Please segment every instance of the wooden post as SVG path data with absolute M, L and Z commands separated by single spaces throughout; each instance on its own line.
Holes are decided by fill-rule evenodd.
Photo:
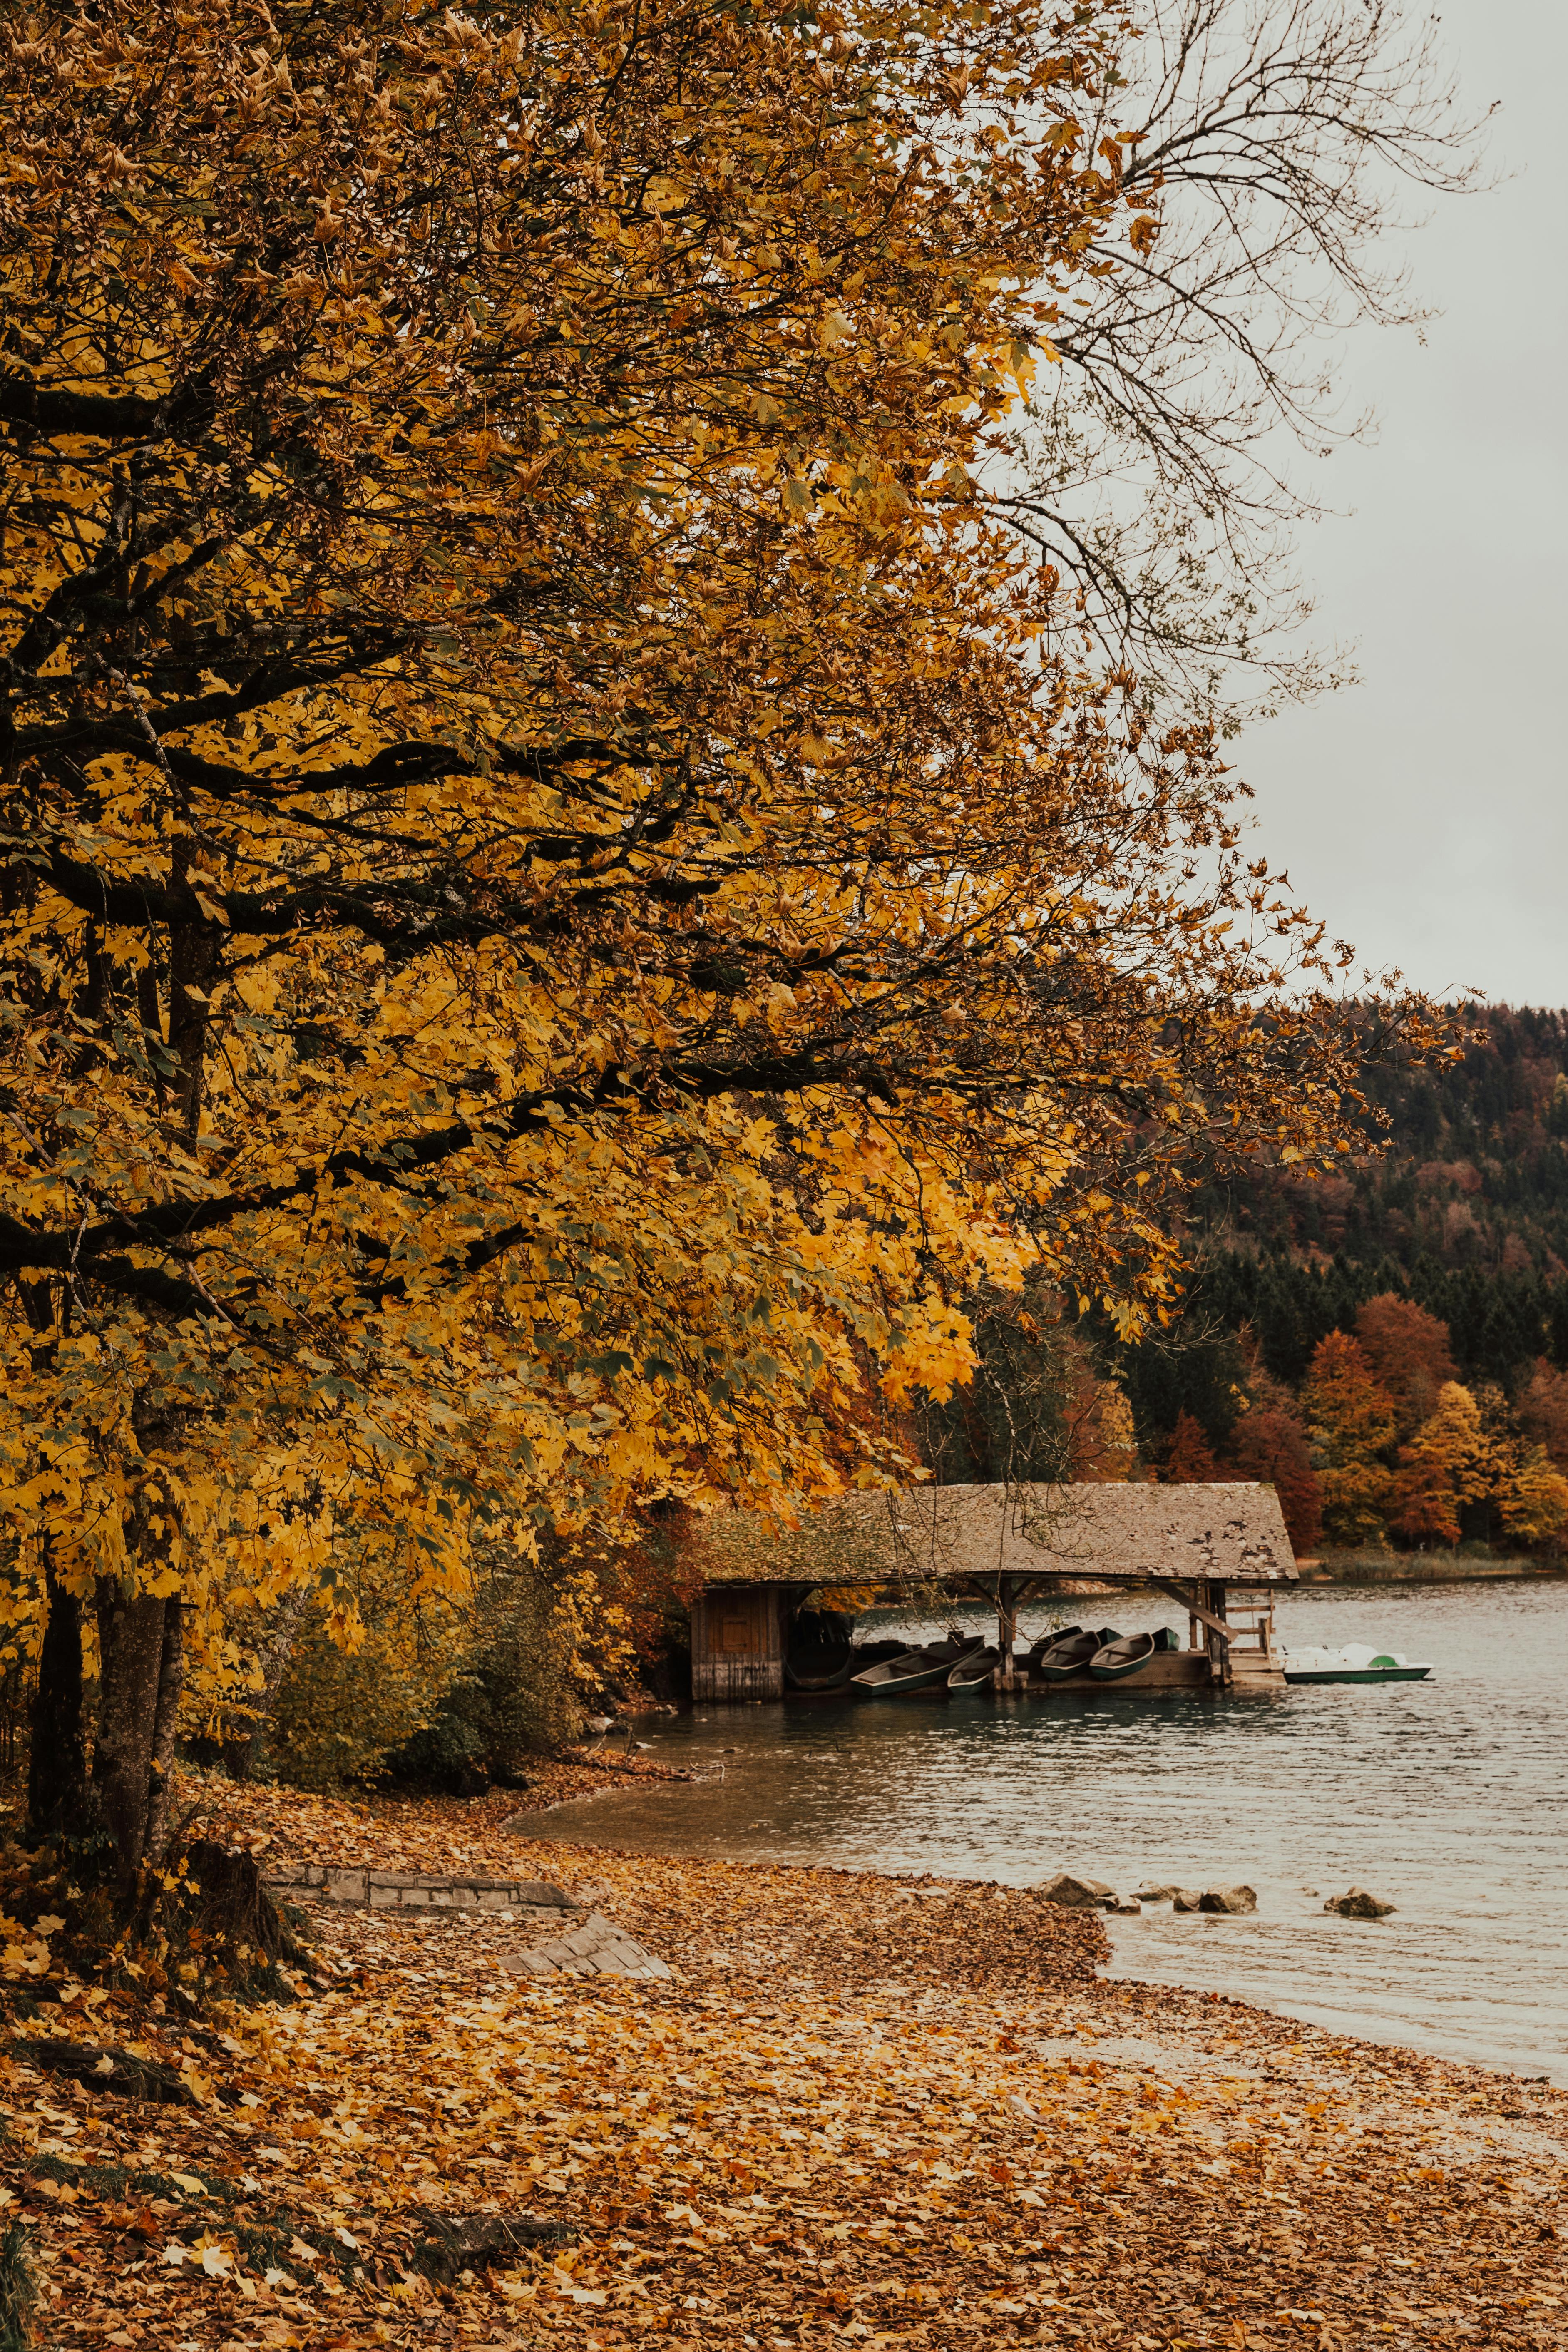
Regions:
M 999 1661 L 994 1672 L 994 1683 L 998 1689 L 1011 1690 L 1016 1687 L 1018 1679 L 1015 1672 L 1013 1655 L 1016 1634 L 1018 1600 L 1016 1584 L 1012 1579 L 998 1580 L 997 1597 Z
M 1229 1605 L 1237 1611 L 1237 1638 L 1233 1645 L 1230 1679 L 1234 1686 L 1253 1691 L 1285 1688 L 1282 1661 L 1274 1643 L 1274 1592 L 1271 1587 L 1241 1586 L 1229 1594 Z
M 1229 1660 L 1231 1635 L 1226 1614 L 1226 1585 L 1222 1582 L 1205 1580 L 1186 1586 L 1163 1577 L 1152 1577 L 1151 1583 L 1184 1604 L 1189 1612 L 1190 1639 L 1194 1651 L 1204 1649 L 1209 1661 L 1212 1680 L 1227 1683 L 1230 1679 Z M 1204 1629 L 1204 1643 L 1198 1642 L 1198 1626 Z

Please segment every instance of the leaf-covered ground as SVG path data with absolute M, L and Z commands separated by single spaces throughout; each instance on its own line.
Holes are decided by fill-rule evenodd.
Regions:
M 1096 1979 L 1105 1952 L 1098 1920 L 1055 1912 L 1025 1892 L 561 1849 L 501 1826 L 517 1800 L 362 1805 L 223 1788 L 228 1829 L 280 1855 L 561 1880 L 626 1924 L 676 1971 L 668 1983 L 510 1978 L 499 1965 L 524 1931 L 506 1919 L 321 1911 L 312 1917 L 324 1985 L 293 2005 L 182 2020 L 178 1996 L 69 1981 L 37 1943 L 11 1984 L 5 2220 L 22 2219 L 33 2244 L 49 2347 L 153 2346 L 186 2352 L 277 2345 L 607 2347 L 662 2340 L 716 2347 L 1099 2346 L 1129 2347 L 1568 2343 L 1562 2195 L 1568 2098 L 1543 2087 L 1339 2039 L 1224 2000 Z M 106 2044 L 174 2069 L 195 2104 L 134 2101 L 42 2067 L 16 2040 Z M 538 2215 L 557 2233 L 537 2249 L 469 2260 L 443 2244 L 442 2218 Z

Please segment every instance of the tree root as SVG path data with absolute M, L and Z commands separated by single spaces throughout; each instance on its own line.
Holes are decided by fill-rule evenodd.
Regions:
M 12 2055 L 22 2063 L 73 2079 L 89 2090 L 188 2108 L 197 2104 L 192 2091 L 174 2071 L 154 2061 L 140 2059 L 124 2051 L 63 2040 L 18 2038 L 12 2045 Z
M 465 2269 L 479 2270 L 497 2262 L 509 2263 L 521 2251 L 564 2244 L 568 2233 L 563 2223 L 533 2214 L 457 2216 L 422 2208 L 412 2217 L 431 2233 L 415 2251 L 415 2267 L 436 2283 L 452 2284 Z
M 284 1969 L 310 1969 L 312 1959 L 263 1884 L 256 1857 L 245 1848 L 230 1848 L 209 1837 L 193 1841 L 173 1865 L 145 1874 L 132 1936 L 152 1957 L 153 1968 L 188 2000 L 198 2001 L 211 1994 L 228 1999 L 293 1999 L 294 1991 Z

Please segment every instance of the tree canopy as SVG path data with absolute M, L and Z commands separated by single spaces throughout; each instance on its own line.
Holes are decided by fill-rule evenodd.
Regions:
M 7 27 L 0 79 L 10 176 L 0 197 L 4 889 L 0 1265 L 10 1304 L 0 1444 L 7 1510 L 65 1620 L 92 1594 L 133 1732 L 100 1738 L 100 1773 L 154 1771 L 185 1645 L 212 1676 L 236 1670 L 247 1612 L 322 1568 L 342 1528 L 437 1580 L 458 1575 L 476 1514 L 588 1528 L 656 1492 L 775 1498 L 880 1473 L 897 1448 L 857 1398 L 942 1392 L 973 1361 L 963 1294 L 1035 1266 L 1131 1333 L 1169 1309 L 1174 1252 L 1163 1211 L 1195 1167 L 1348 1149 L 1357 1055 L 1316 985 L 1332 976 L 1320 931 L 1241 839 L 1238 784 L 1199 720 L 1150 718 L 1131 675 L 1067 658 L 1071 586 L 985 503 L 979 479 L 1081 300 L 1160 235 L 1159 192 L 1104 115 L 1124 26 L 1114 8 L 1054 18 L 1024 0 L 933 9 L 425 5 L 417 0 L 282 0 L 269 12 L 114 0 L 89 14 L 46 5 Z

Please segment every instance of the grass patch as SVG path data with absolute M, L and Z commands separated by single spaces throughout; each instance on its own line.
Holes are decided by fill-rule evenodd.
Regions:
M 38 2298 L 26 2234 L 20 2224 L 13 2221 L 0 2237 L 0 2352 L 31 2352 L 37 2340 L 31 2320 Z

